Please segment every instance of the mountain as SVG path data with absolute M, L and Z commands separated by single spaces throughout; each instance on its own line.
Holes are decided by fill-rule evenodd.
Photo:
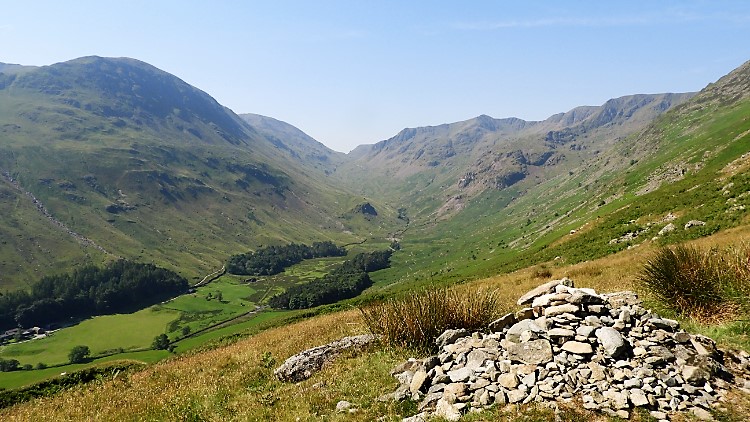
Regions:
M 467 200 L 488 190 L 501 190 L 513 187 L 525 190 L 568 171 L 608 150 L 624 138 L 644 128 L 661 114 L 689 99 L 694 93 L 678 94 L 635 95 L 613 99 L 600 106 L 578 107 L 568 112 L 554 115 L 543 121 L 528 122 L 517 118 L 497 119 L 484 115 L 465 121 L 437 126 L 405 129 L 392 138 L 373 145 L 361 146 L 350 153 L 351 162 L 338 171 L 342 180 L 351 182 L 350 187 L 372 195 L 379 194 L 403 204 L 424 203 L 417 214 L 445 216 L 462 209 Z M 367 174 L 366 178 L 356 176 Z
M 300 161 L 308 165 L 312 165 L 328 173 L 335 171 L 336 167 L 342 164 L 346 158 L 345 154 L 333 151 L 297 128 L 285 122 L 270 117 L 249 113 L 240 115 L 241 118 L 279 148 L 287 151 Z
M 409 276 L 392 269 L 381 274 L 383 282 L 399 283 L 411 280 L 464 280 L 555 259 L 570 263 L 591 259 L 645 242 L 672 243 L 705 235 L 744 223 L 750 185 L 745 170 L 749 167 L 747 141 L 750 133 L 749 64 L 744 65 L 698 93 L 637 95 L 613 99 L 598 107 L 579 107 L 538 122 L 480 116 L 466 121 L 432 127 L 406 129 L 390 139 L 352 151 L 352 161 L 338 170 L 337 176 L 364 195 L 385 198 L 412 222 L 401 243 L 409 255 Z M 671 218 L 676 227 L 691 226 L 691 220 L 707 223 L 696 228 L 658 234 Z
M 3 66 L 0 81 L 0 219 L 0 289 L 51 273 L 64 272 L 85 262 L 97 263 L 121 257 L 160 264 L 195 279 L 220 267 L 229 255 L 276 243 L 333 240 L 348 244 L 387 230 L 388 212 L 376 222 L 348 218 L 345 214 L 363 200 L 334 183 L 326 173 L 332 171 L 341 156 L 289 126 L 260 116 L 240 117 L 202 91 L 169 74 L 143 62 L 126 58 L 86 57 L 48 66 L 23 68 Z

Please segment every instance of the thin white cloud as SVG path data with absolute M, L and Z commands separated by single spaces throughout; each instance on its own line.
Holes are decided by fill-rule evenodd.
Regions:
M 746 14 L 714 13 L 704 14 L 683 10 L 673 10 L 667 13 L 658 15 L 653 14 L 613 17 L 555 17 L 532 19 L 465 22 L 457 22 L 450 25 L 452 29 L 471 31 L 488 31 L 504 29 L 550 27 L 611 27 L 636 26 L 669 23 L 712 22 L 739 24 L 750 23 L 750 15 Z

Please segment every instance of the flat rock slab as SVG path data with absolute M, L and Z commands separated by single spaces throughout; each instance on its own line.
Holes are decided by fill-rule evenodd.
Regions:
M 546 363 L 551 361 L 553 357 L 551 345 L 548 340 L 542 339 L 512 345 L 507 349 L 509 358 L 512 361 L 518 361 L 526 364 L 537 365 Z
M 573 341 L 568 341 L 563 344 L 561 348 L 566 351 L 572 353 L 582 355 L 587 355 L 593 353 L 593 349 L 591 344 L 583 342 Z
M 332 361 L 344 350 L 361 348 L 374 342 L 378 338 L 371 334 L 346 337 L 327 344 L 306 350 L 289 358 L 279 367 L 274 370 L 274 374 L 279 381 L 298 382 L 307 379 L 322 368 L 324 364 Z
M 556 287 L 560 285 L 571 287 L 573 286 L 573 282 L 567 277 L 559 280 L 553 280 L 537 287 L 531 290 L 520 297 L 516 303 L 520 306 L 526 305 L 532 303 L 535 297 L 554 292 Z

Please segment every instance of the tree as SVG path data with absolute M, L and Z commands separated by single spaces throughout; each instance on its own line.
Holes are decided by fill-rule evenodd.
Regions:
M 81 363 L 86 361 L 90 354 L 90 350 L 88 346 L 83 345 L 79 345 L 72 348 L 68 355 L 70 363 Z
M 17 370 L 19 367 L 19 361 L 15 359 L 11 359 L 7 360 L 0 358 L 0 372 L 8 372 Z
M 152 348 L 156 350 L 168 350 L 170 343 L 169 339 L 166 334 L 162 333 L 154 338 L 152 345 Z

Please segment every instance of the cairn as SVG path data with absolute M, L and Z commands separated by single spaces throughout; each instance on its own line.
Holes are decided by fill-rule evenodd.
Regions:
M 599 294 L 592 289 L 573 287 L 573 282 L 566 278 L 544 284 L 522 296 L 517 303 L 524 309 L 506 315 L 490 324 L 487 333 L 447 330 L 437 340 L 440 354 L 423 359 L 411 359 L 395 368 L 392 373 L 400 382 L 398 389 L 386 397 L 397 400 L 411 399 L 420 401 L 419 414 L 404 421 L 423 421 L 433 415 L 457 421 L 462 414 L 496 405 L 537 402 L 555 403 L 580 398 L 584 408 L 627 419 L 634 408 L 645 408 L 657 420 L 667 420 L 676 412 L 691 412 L 700 419 L 711 420 L 710 410 L 719 398 L 735 384 L 746 390 L 750 385 L 744 376 L 750 374 L 749 356 L 745 352 L 731 354 L 732 368 L 744 375 L 736 378 L 724 365 L 724 353 L 717 349 L 714 341 L 704 336 L 690 334 L 680 329 L 677 321 L 660 317 L 644 308 L 634 292 Z

